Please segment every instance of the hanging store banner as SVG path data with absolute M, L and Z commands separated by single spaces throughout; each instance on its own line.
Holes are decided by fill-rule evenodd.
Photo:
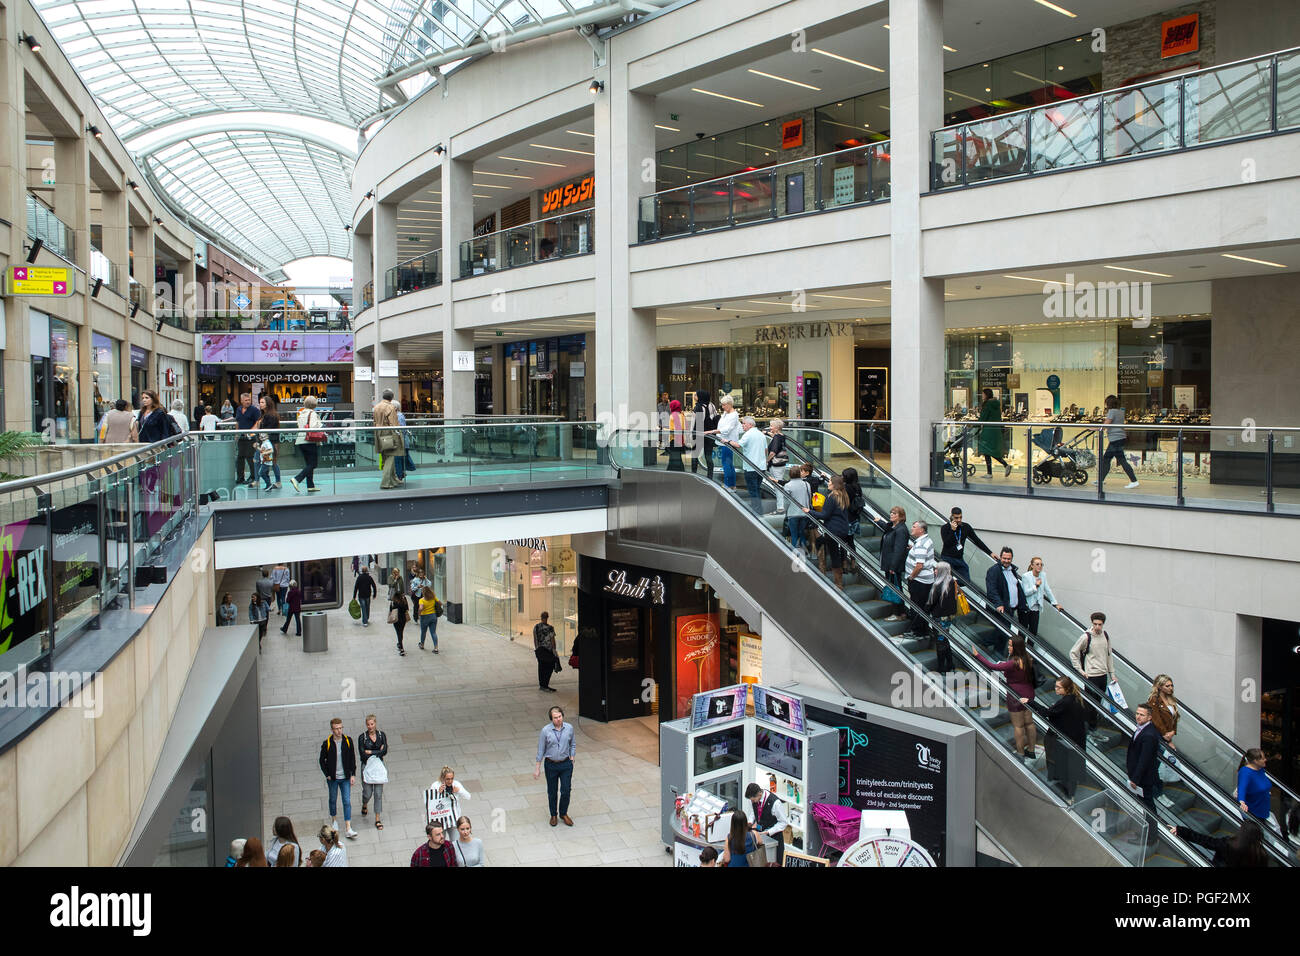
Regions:
M 296 362 L 307 363 L 352 363 L 354 343 L 352 333 L 314 333 L 272 332 L 268 333 L 218 333 L 202 335 L 202 359 L 203 363 L 244 364 Z

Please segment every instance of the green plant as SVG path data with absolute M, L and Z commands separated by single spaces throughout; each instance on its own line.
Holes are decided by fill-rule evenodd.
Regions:
M 37 447 L 44 443 L 41 435 L 33 432 L 4 430 L 0 432 L 0 461 L 12 458 L 30 457 Z M 0 472 L 0 481 L 9 481 L 23 476 L 10 474 L 6 472 Z

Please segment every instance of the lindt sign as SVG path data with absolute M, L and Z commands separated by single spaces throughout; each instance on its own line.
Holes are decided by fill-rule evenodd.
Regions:
M 660 605 L 664 604 L 665 586 L 659 574 L 652 579 L 644 575 L 634 583 L 629 580 L 625 569 L 612 569 L 607 576 L 608 583 L 603 587 L 603 591 L 624 598 Z

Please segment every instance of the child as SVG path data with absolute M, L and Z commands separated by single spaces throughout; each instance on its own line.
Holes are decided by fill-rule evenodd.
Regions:
M 274 463 L 274 447 L 270 439 L 269 433 L 263 432 L 254 438 L 260 437 L 258 448 L 260 463 L 260 475 L 265 481 L 264 491 L 274 490 L 272 479 L 272 467 Z

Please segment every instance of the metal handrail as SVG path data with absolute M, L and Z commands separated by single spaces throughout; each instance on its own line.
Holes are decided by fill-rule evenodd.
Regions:
M 596 209 L 594 205 L 585 208 L 541 219 L 534 220 L 514 226 L 474 236 L 459 243 L 459 246 L 464 246 L 474 242 L 489 239 L 493 237 L 554 221 L 576 217 L 584 214 L 594 216 Z
M 1044 420 L 1004 421 L 981 421 L 976 419 L 932 421 L 932 425 L 976 427 L 989 426 L 1002 426 L 1010 428 L 1021 428 L 1038 426 L 1097 430 L 1113 428 L 1140 430 L 1205 431 L 1222 431 L 1239 432 L 1247 430 L 1241 426 L 1218 425 L 1178 424 L 1170 425 L 1129 421 L 1121 423 L 1073 422 L 1053 422 Z M 1300 426 L 1279 426 L 1253 425 L 1250 430 L 1259 433 L 1265 433 L 1271 431 L 1300 431 Z
M 6 494 L 32 487 L 74 477 L 96 471 L 131 458 L 142 457 L 156 452 L 171 445 L 184 442 L 188 436 L 184 435 L 175 435 L 151 444 L 134 448 L 103 459 L 55 472 L 21 478 L 6 482 L 0 483 L 0 494 Z
M 710 179 L 681 185 L 638 196 L 639 201 L 681 190 L 704 186 L 743 176 L 767 175 L 784 167 L 806 164 L 844 153 L 867 150 L 873 147 L 888 146 L 890 139 L 873 142 L 776 164 L 730 173 Z

